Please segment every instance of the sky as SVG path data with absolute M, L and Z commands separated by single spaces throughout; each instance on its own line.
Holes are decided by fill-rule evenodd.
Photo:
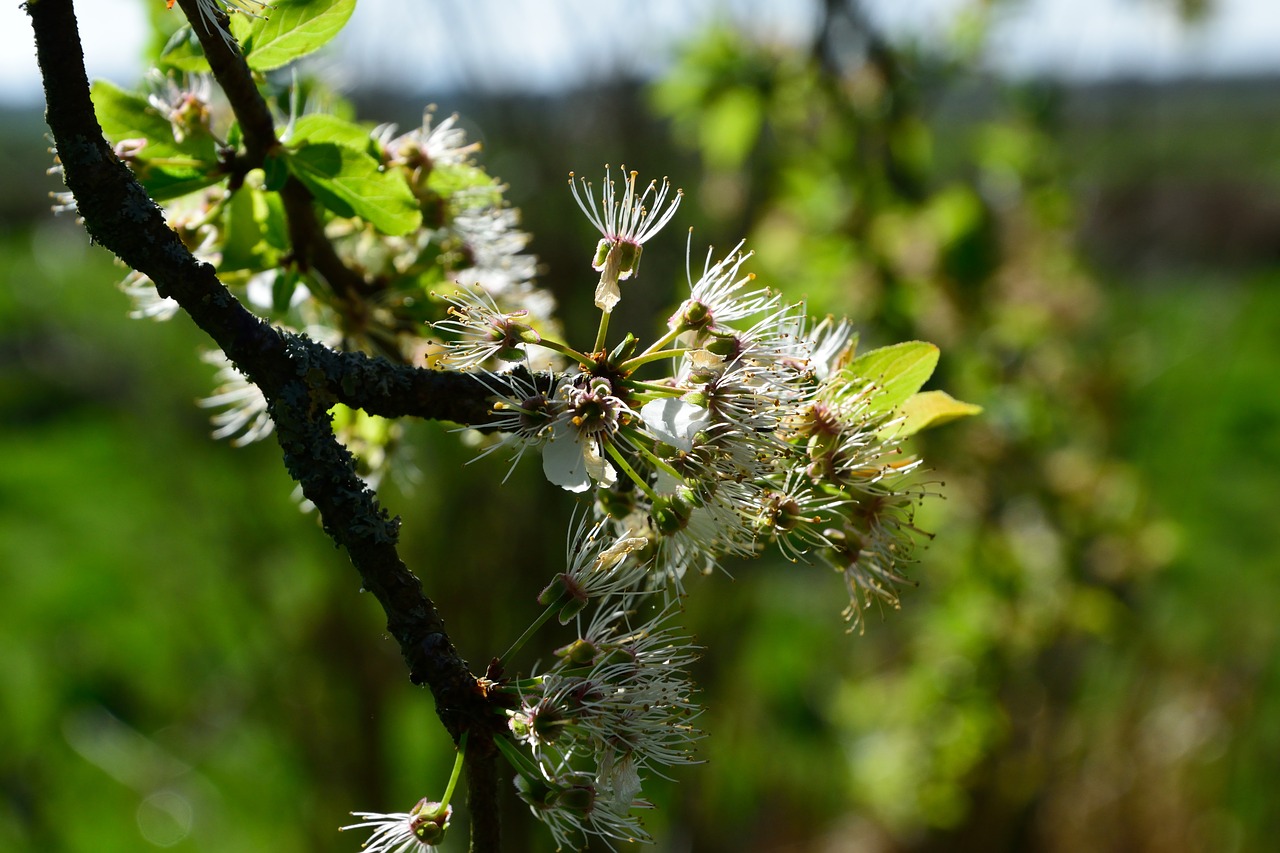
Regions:
M 681 39 L 720 14 L 783 40 L 804 38 L 816 19 L 817 0 L 701 0 L 649 0 L 642 7 L 633 0 L 473 0 L 457 3 L 425 3 L 421 0 L 364 0 L 340 40 L 341 55 L 329 63 L 347 75 L 351 86 L 370 79 L 416 91 L 447 91 L 466 81 L 496 88 L 546 91 L 621 68 L 644 74 L 658 71 Z M 1050 75 L 1080 82 L 1121 76 L 1157 78 L 1280 72 L 1280 0 L 1216 0 L 1216 12 L 1204 23 L 1191 27 L 1180 22 L 1169 0 L 1011 0 L 998 9 L 985 54 L 986 65 L 1000 73 L 1018 77 Z M 144 3 L 164 0 L 81 0 L 77 7 L 90 77 L 105 77 L 127 84 L 139 77 Z M 39 83 L 29 25 L 16 0 L 0 2 L 0 103 L 40 103 Z M 957 13 L 972 5 L 972 0 L 865 0 L 867 9 L 887 33 L 927 39 L 944 36 L 955 27 Z M 467 49 L 460 54 L 445 33 L 459 33 Z M 626 26 L 644 8 L 644 27 Z

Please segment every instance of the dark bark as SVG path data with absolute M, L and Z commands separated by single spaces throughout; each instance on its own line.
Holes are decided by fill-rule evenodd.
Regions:
M 474 851 L 498 850 L 497 789 L 492 740 L 502 721 L 447 635 L 442 617 L 397 553 L 399 519 L 391 518 L 357 475 L 354 459 L 334 436 L 328 411 L 336 401 L 387 417 L 410 415 L 479 424 L 488 420 L 490 390 L 468 375 L 411 368 L 355 353 L 336 353 L 308 339 L 276 329 L 246 310 L 218 279 L 212 267 L 195 259 L 165 222 L 162 213 L 104 139 L 92 107 L 72 0 L 30 0 L 26 8 L 32 20 L 46 97 L 48 119 L 68 186 L 91 237 L 155 283 L 159 294 L 172 297 L 266 396 L 287 469 L 320 513 L 327 534 L 348 552 L 365 588 L 375 596 L 387 615 L 389 632 L 399 644 L 412 681 L 431 689 L 440 718 L 455 741 L 469 731 L 467 764 Z M 276 142 L 271 119 L 242 58 L 215 34 L 205 33 L 193 0 L 181 0 L 245 131 L 248 162 L 265 155 Z M 307 245 L 301 248 L 331 282 L 340 278 L 355 288 L 360 279 L 342 265 L 321 232 L 309 194 L 301 186 L 286 194 L 292 234 Z

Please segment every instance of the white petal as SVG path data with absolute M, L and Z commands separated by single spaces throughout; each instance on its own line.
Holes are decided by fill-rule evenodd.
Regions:
M 677 398 L 662 398 L 645 404 L 640 411 L 641 417 L 651 433 L 667 444 L 687 452 L 693 449 L 693 438 L 706 424 L 710 416 L 706 409 Z
M 574 493 L 586 491 L 592 484 L 584 455 L 584 444 L 577 430 L 565 422 L 559 422 L 554 425 L 550 438 L 542 448 L 543 469 L 545 475 L 550 482 Z
M 620 246 L 616 244 L 609 250 L 594 296 L 594 305 L 606 313 L 611 313 L 615 306 L 620 302 L 621 294 L 618 282 L 620 277 L 621 253 Z
M 597 440 L 592 439 L 585 443 L 583 455 L 589 476 L 603 486 L 608 487 L 613 485 L 616 481 L 616 473 L 605 457 Z

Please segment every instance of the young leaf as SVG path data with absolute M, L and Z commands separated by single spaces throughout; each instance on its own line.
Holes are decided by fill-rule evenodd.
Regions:
M 287 220 L 282 202 L 277 192 L 255 193 L 253 195 L 255 219 L 260 223 L 263 238 L 267 246 L 280 252 L 288 252 L 290 248 Z
M 341 216 L 358 216 L 368 221 L 381 231 L 392 236 L 402 235 L 421 225 L 421 213 L 416 199 L 399 174 L 382 172 L 377 161 L 369 155 L 346 146 L 328 142 L 305 145 L 287 155 L 289 172 L 299 179 L 326 208 Z
M 114 144 L 126 140 L 146 140 L 144 144 L 131 159 L 131 167 L 140 182 L 158 201 L 174 198 L 216 183 L 223 178 L 218 161 L 216 143 L 211 135 L 194 129 L 180 141 L 175 138 L 172 124 L 153 107 L 144 95 L 126 91 L 108 82 L 99 80 L 91 87 L 91 98 L 104 133 Z
M 275 69 L 314 51 L 332 39 L 344 26 L 354 10 L 356 0 L 277 0 L 262 18 L 236 14 L 230 16 L 232 35 L 238 40 L 249 67 L 260 72 Z
M 903 419 L 883 432 L 889 435 L 904 438 L 915 434 L 927 428 L 935 427 L 953 420 L 978 414 L 982 411 L 982 407 L 956 400 L 944 391 L 935 390 L 916 393 L 909 398 L 898 408 Z
M 347 146 L 375 157 L 379 155 L 368 129 L 358 124 L 344 120 L 332 115 L 317 113 L 301 116 L 294 124 L 289 143 L 296 145 L 302 142 L 314 143 L 329 142 Z
M 243 186 L 231 196 L 224 209 L 224 236 L 222 258 L 219 267 L 220 272 L 250 269 L 258 266 L 257 248 L 263 236 L 262 229 L 256 216 L 254 196 L 255 191 L 247 186 Z
M 148 148 L 163 147 L 167 153 L 173 153 L 175 143 L 171 123 L 155 111 L 141 94 L 126 91 L 105 80 L 96 80 L 91 87 L 91 98 L 100 124 L 105 135 L 115 144 L 125 139 L 146 139 Z
M 878 387 L 870 403 L 875 411 L 889 411 L 898 407 L 919 390 L 932 374 L 939 357 L 939 349 L 932 343 L 914 341 L 901 343 L 867 352 L 859 356 L 839 372 L 841 377 L 853 381 L 859 380 L 872 382 Z
M 271 192 L 279 192 L 283 187 L 288 179 L 289 171 L 287 160 L 288 154 L 282 150 L 269 152 L 264 158 L 263 168 L 264 174 L 264 188 Z
M 198 38 L 190 25 L 184 25 L 174 32 L 160 53 L 159 62 L 161 66 L 187 72 L 210 72 L 210 67 L 201 47 Z

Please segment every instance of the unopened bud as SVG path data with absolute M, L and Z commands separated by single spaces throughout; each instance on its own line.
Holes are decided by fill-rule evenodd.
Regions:
M 671 535 L 684 529 L 688 524 L 695 506 L 682 492 L 688 491 L 682 489 L 679 493 L 668 495 L 660 495 L 653 503 L 651 514 L 656 530 L 663 535 Z

